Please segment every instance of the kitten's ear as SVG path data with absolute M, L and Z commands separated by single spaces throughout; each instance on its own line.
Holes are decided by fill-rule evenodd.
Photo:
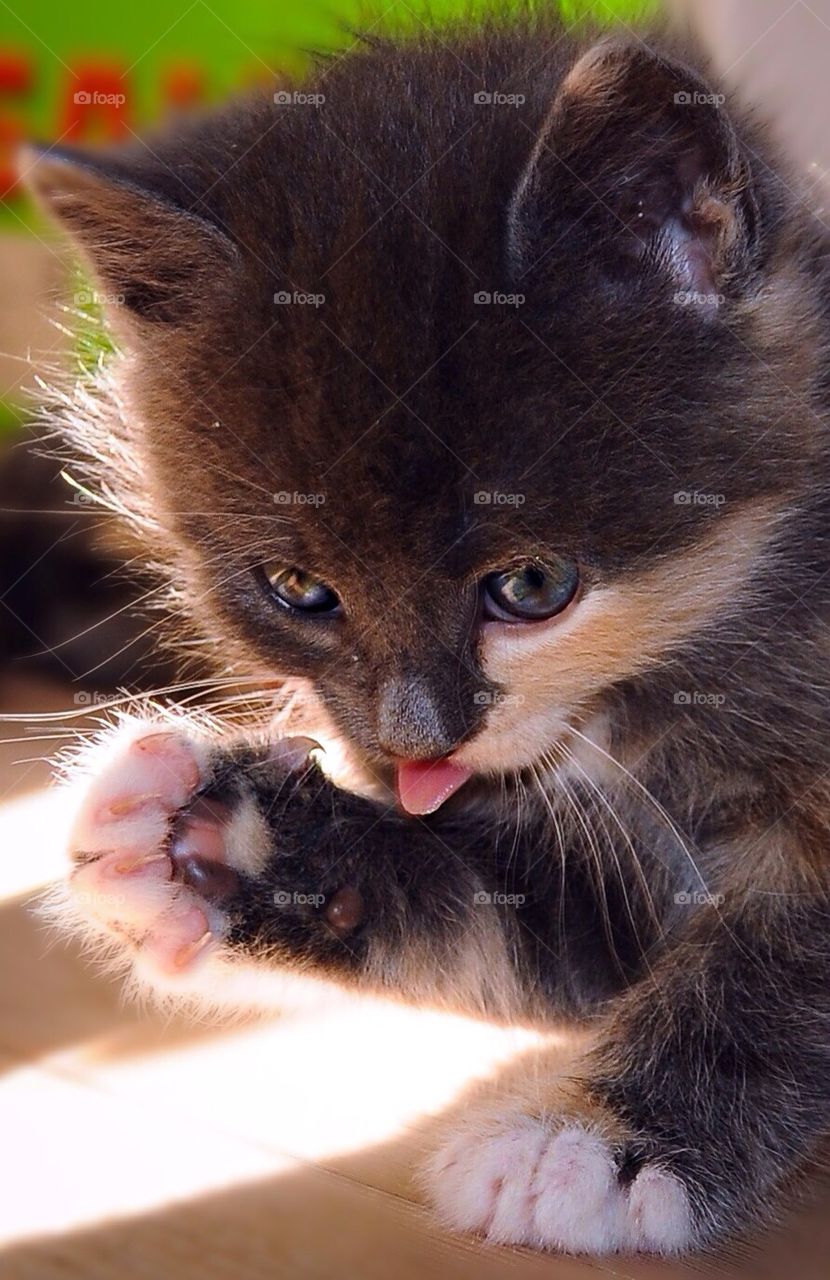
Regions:
M 197 202 L 165 174 L 156 180 L 146 166 L 132 165 L 128 154 L 26 149 L 21 155 L 21 168 L 35 197 L 70 234 L 100 284 L 105 308 L 117 322 L 119 318 L 158 325 L 183 325 L 198 318 L 207 297 L 222 290 L 223 282 L 229 280 L 238 256 L 235 246 L 220 228 L 186 206 Z
M 514 223 L 537 236 L 567 235 L 571 228 L 584 245 L 586 232 L 594 237 L 593 248 L 616 256 L 618 265 L 649 262 L 666 272 L 674 287 L 705 296 L 717 295 L 725 280 L 746 265 L 752 253 L 757 223 L 757 209 L 747 164 L 724 106 L 725 99 L 689 68 L 650 49 L 639 41 L 612 37 L 601 40 L 578 60 L 561 84 L 514 199 Z

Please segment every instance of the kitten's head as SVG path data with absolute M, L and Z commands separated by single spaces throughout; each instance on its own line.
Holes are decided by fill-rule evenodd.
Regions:
M 568 731 L 602 709 L 610 691 L 706 639 L 758 580 L 771 529 L 813 448 L 810 416 L 792 410 L 792 388 L 810 394 L 818 307 L 811 294 L 809 238 L 759 153 L 759 137 L 738 127 L 721 96 L 673 56 L 614 38 L 576 47 L 549 29 L 527 29 L 350 54 L 307 85 L 239 106 L 138 150 L 98 155 L 48 151 L 37 160 L 32 184 L 85 250 L 126 353 L 118 367 L 119 447 L 95 441 L 111 457 L 109 484 L 137 475 L 129 501 L 150 515 L 181 600 L 238 670 L 306 679 L 370 767 L 447 758 L 480 772 L 506 772 L 539 762 Z

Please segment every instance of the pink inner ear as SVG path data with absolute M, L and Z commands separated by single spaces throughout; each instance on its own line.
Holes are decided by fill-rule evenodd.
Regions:
M 641 174 L 634 180 L 628 199 L 638 194 L 635 217 L 628 211 L 626 221 L 641 245 L 638 254 L 647 254 L 669 275 L 678 290 L 678 303 L 698 306 L 704 313 L 716 311 L 720 300 L 717 284 L 717 259 L 734 223 L 735 213 L 726 202 L 706 192 L 706 183 L 710 176 L 706 162 L 701 152 L 697 149 L 680 156 L 673 163 L 668 174 L 664 168 L 658 172 Z
M 689 300 L 706 309 L 717 310 L 718 299 L 711 248 L 711 236 L 694 228 L 694 224 L 678 218 L 671 218 L 665 223 L 660 235 L 660 248 L 666 255 L 668 267 L 681 292 L 685 291 L 690 295 Z
M 675 172 L 678 184 L 678 209 L 665 218 L 660 231 L 660 238 L 667 254 L 669 268 L 675 280 L 691 295 L 697 295 L 693 300 L 705 309 L 716 310 L 718 305 L 715 266 L 719 240 L 727 230 L 727 224 L 733 216 L 725 204 L 710 196 L 701 196 L 700 185 L 708 177 L 706 161 L 700 149 L 696 148 L 677 159 Z

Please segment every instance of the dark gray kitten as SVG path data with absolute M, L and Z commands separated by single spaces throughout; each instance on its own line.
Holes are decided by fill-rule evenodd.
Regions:
M 447 1221 L 497 1240 L 587 1252 L 688 1250 L 766 1217 L 830 1120 L 830 987 L 828 657 L 828 238 L 753 124 L 660 39 L 569 37 L 550 20 L 363 48 L 331 63 L 309 84 L 239 106 L 129 152 L 43 152 L 31 182 L 89 259 L 124 350 L 70 423 L 101 491 L 135 518 L 174 590 L 174 620 L 209 637 L 218 666 L 264 690 L 290 678 L 296 697 L 282 733 L 313 732 L 340 787 L 310 762 L 308 741 L 222 741 L 162 712 L 115 729 L 91 760 L 71 842 L 70 914 L 159 988 L 214 992 L 243 958 L 513 1019 L 592 1018 L 601 1035 L 570 1081 L 539 1078 L 458 1133 L 430 1167 L 435 1202 Z

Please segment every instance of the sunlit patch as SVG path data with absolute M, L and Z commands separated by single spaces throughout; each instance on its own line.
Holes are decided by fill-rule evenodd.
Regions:
M 171 1001 L 161 1012 L 148 1006 L 141 1015 L 118 1004 L 94 968 L 81 969 L 75 954 L 58 943 L 50 949 L 49 929 L 41 927 L 42 955 L 29 952 L 26 1001 L 49 1049 L 34 1053 L 26 1066 L 18 1066 L 24 1032 L 19 1025 L 0 1026 L 0 1043 L 14 1044 L 17 1059 L 0 1079 L 0 1114 L 6 1158 L 15 1176 L 6 1180 L 0 1211 L 0 1242 L 7 1244 L 134 1217 L 233 1188 L 244 1190 L 331 1160 L 348 1173 L 350 1155 L 406 1138 L 420 1120 L 447 1107 L 472 1081 L 486 1078 L 542 1040 L 536 1033 L 344 994 L 332 986 L 298 978 L 284 982 L 257 965 L 229 966 L 227 991 L 198 994 L 202 1024 L 183 1019 Z M 73 804 L 70 793 L 58 790 L 24 797 L 0 807 L 0 896 L 8 913 L 29 912 L 26 901 L 65 870 L 63 849 Z M 213 1004 L 233 1010 L 246 1004 L 290 1010 L 269 1020 L 208 1019 L 204 1011 Z M 397 1158 L 378 1157 L 379 1185 L 396 1177 Z M 16 952 L 5 957 L 8 972 L 28 960 Z M 408 1150 L 406 1164 L 415 1165 L 421 1151 Z M 80 1039 L 73 1038 L 72 1027 L 88 1030 Z
M 174 1109 L 154 1103 L 152 1115 L 119 1096 L 111 1096 L 89 1079 L 64 1079 L 50 1070 L 23 1068 L 6 1074 L 0 1085 L 0 1114 L 7 1157 L 13 1159 L 14 1177 L 6 1179 L 0 1209 L 0 1242 L 4 1245 L 142 1214 L 189 1198 L 292 1168 L 290 1158 L 230 1140 L 214 1129 L 201 1129 L 176 1119 Z

